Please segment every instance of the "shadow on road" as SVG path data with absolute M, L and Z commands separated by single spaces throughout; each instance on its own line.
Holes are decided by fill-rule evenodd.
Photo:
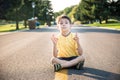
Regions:
M 72 32 L 85 33 L 90 32 L 94 32 L 107 33 L 112 33 L 119 34 L 120 32 L 120 31 L 116 30 L 112 30 L 99 28 L 89 27 L 73 27 L 72 30 Z M 43 28 L 30 30 L 26 30 L 23 32 L 58 32 L 57 28 L 55 27 L 51 27 L 47 28 Z
M 73 74 L 77 75 L 81 75 L 86 77 L 91 78 L 98 80 L 120 80 L 120 74 L 118 74 L 106 71 L 98 69 L 91 68 L 87 67 L 85 67 L 84 70 L 74 70 L 70 69 L 68 72 L 68 75 L 73 75 Z

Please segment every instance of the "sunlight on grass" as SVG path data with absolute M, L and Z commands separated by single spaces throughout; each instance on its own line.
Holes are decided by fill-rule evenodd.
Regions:
M 16 31 L 16 24 L 3 24 L 5 25 L 0 25 L 0 32 L 7 32 L 12 31 Z M 29 26 L 27 26 L 27 28 L 25 28 L 25 26 L 23 24 L 19 24 L 19 30 L 26 29 L 29 29 Z M 39 28 L 43 28 L 47 27 L 47 25 L 40 25 Z
M 0 32 L 3 32 L 14 31 L 16 30 L 16 24 L 6 24 L 4 25 L 0 25 Z M 23 24 L 19 24 L 19 29 L 24 29 L 24 28 Z
M 90 26 L 103 27 L 111 28 L 116 29 L 120 29 L 120 21 L 115 19 L 108 19 L 108 23 L 106 25 L 105 20 L 103 20 L 101 25 L 99 22 L 95 22 L 92 24 L 88 24 L 86 25 Z
M 88 26 L 92 26 L 101 27 L 105 27 L 109 28 L 120 29 L 120 23 L 113 23 L 103 24 L 95 23 L 93 24 L 88 24 Z

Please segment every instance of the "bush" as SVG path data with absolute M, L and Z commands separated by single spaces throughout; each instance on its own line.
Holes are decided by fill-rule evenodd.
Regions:
M 119 21 L 115 19 L 108 19 L 108 23 L 119 23 L 120 21 Z M 105 19 L 104 21 L 101 22 L 104 23 L 105 23 Z
M 2 25 L 7 24 L 6 20 L 0 20 L 0 25 Z
M 81 23 L 81 21 L 75 21 L 74 24 L 76 25 L 80 25 Z

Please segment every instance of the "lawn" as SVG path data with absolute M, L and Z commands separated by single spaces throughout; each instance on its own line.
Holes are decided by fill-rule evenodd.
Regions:
M 116 29 L 120 29 L 120 21 L 115 19 L 108 19 L 108 23 L 106 25 L 105 21 L 102 21 L 102 24 L 100 24 L 97 22 L 96 22 L 92 24 L 88 24 L 86 25 L 90 26 L 103 27 Z
M 0 32 L 4 32 L 15 31 L 16 29 L 16 24 L 2 24 L 4 25 L 0 25 Z M 19 29 L 22 30 L 20 29 L 25 29 L 23 25 L 24 24 L 19 24 Z
M 110 23 L 106 24 L 104 23 L 102 24 L 96 23 L 92 24 L 87 24 L 88 26 L 92 26 L 101 27 L 105 27 L 109 28 L 120 29 L 120 23 Z
M 4 24 L 2 25 L 1 23 L 0 28 L 0 32 L 5 32 L 16 31 L 16 24 Z M 25 26 L 23 24 L 19 24 L 19 30 L 28 29 L 28 25 L 26 29 Z M 40 25 L 39 28 L 47 27 L 45 25 Z

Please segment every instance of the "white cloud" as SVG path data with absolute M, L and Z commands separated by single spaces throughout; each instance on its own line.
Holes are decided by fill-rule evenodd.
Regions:
M 74 5 L 79 4 L 79 2 L 82 0 L 50 0 L 52 4 L 53 10 L 56 12 L 62 10 L 67 7 Z

